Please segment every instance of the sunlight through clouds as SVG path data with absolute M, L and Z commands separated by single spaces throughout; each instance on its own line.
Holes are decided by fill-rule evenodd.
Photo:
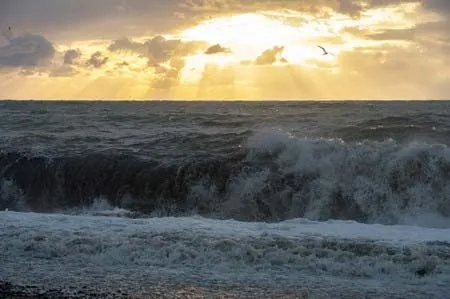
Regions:
M 450 37 L 446 26 L 450 8 L 421 1 L 383 1 L 369 0 L 356 3 L 351 1 L 240 1 L 236 0 L 206 1 L 186 1 L 181 5 L 176 1 L 156 1 L 151 4 L 140 0 L 133 0 L 117 9 L 100 0 L 105 10 L 114 11 L 114 16 L 97 12 L 102 6 L 96 4 L 91 7 L 83 0 L 74 11 L 89 27 L 73 27 L 61 38 L 62 29 L 36 17 L 32 11 L 18 11 L 22 4 L 31 0 L 24 0 L 8 8 L 21 22 L 14 26 L 13 32 L 4 32 L 0 46 L 0 76 L 7 78 L 8 84 L 2 84 L 1 97 L 27 98 L 52 96 L 58 98 L 118 98 L 127 92 L 129 98 L 179 98 L 184 99 L 227 98 L 234 96 L 238 99 L 275 98 L 370 98 L 442 97 L 449 90 L 441 83 L 450 78 L 450 71 L 440 69 L 446 63 Z M 64 16 L 66 7 L 63 0 L 54 7 L 54 0 L 37 0 L 45 8 L 57 7 Z M 33 52 L 29 43 L 46 42 L 50 52 Z M 65 24 L 65 18 L 48 14 L 55 24 Z M 386 77 L 403 81 L 386 86 Z M 319 44 L 332 54 L 324 56 Z M 36 28 L 42 28 L 38 33 L 30 33 Z M 19 88 L 25 81 L 27 89 Z M 124 26 L 116 26 L 120 19 Z M 20 41 L 21 51 L 16 47 Z M 33 41 L 25 39 L 33 36 Z

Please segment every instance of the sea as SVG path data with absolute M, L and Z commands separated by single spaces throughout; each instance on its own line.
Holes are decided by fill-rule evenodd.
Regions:
M 0 100 L 0 297 L 21 298 L 450 298 L 450 101 L 269 101 L 247 102 L 210 101 L 206 102 L 175 101 L 19 101 Z

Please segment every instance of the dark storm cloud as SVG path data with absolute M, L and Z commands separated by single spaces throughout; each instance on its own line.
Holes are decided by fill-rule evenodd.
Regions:
M 55 53 L 55 50 L 53 46 L 45 37 L 38 35 L 26 34 L 26 35 L 14 37 L 8 40 L 9 44 L 0 48 L 0 67 L 34 67 L 39 65 L 52 59 Z

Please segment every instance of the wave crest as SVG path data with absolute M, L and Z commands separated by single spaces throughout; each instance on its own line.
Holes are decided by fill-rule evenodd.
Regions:
M 92 155 L 53 158 L 31 157 L 18 153 L 4 153 L 0 157 L 2 187 L 0 197 L 0 208 L 49 212 L 91 205 L 96 198 L 105 198 L 109 205 L 144 214 L 163 215 L 183 215 L 195 213 L 205 216 L 253 221 L 278 221 L 293 218 L 306 217 L 314 220 L 347 219 L 373 223 L 395 224 L 400 223 L 450 227 L 450 186 L 447 182 L 450 177 L 450 151 L 447 146 L 413 142 L 405 145 L 392 140 L 380 142 L 368 141 L 356 143 L 348 143 L 335 139 L 300 139 L 278 132 L 256 134 L 251 137 L 242 153 L 230 155 L 223 158 L 179 163 L 170 165 L 151 160 L 143 160 L 130 156 Z M 428 224 L 429 215 L 435 215 L 442 220 Z

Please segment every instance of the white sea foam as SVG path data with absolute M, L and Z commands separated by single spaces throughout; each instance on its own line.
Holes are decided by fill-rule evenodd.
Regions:
M 66 286 L 74 283 L 112 287 L 138 288 L 143 281 L 167 280 L 206 284 L 212 281 L 220 281 L 226 284 L 262 284 L 274 288 L 291 288 L 299 285 L 340 297 L 348 290 L 402 295 L 414 293 L 419 298 L 443 298 L 450 290 L 450 230 L 408 226 L 392 226 L 363 224 L 352 221 L 337 221 L 317 222 L 304 219 L 295 219 L 278 223 L 248 223 L 231 220 L 215 220 L 198 217 L 136 219 L 94 216 L 73 216 L 58 214 L 48 214 L 0 212 L 0 259 L 2 263 L 1 280 L 50 286 Z
M 275 178 L 294 177 L 290 184 L 275 192 L 276 196 L 266 199 L 265 203 L 273 213 L 281 207 L 288 211 L 289 217 L 295 218 L 301 216 L 316 220 L 339 218 L 344 219 L 359 219 L 372 223 L 417 225 L 429 227 L 450 227 L 450 218 L 446 217 L 450 212 L 448 173 L 450 162 L 450 149 L 445 145 L 414 142 L 407 144 L 401 144 L 391 139 L 382 142 L 364 141 L 357 143 L 346 143 L 338 139 L 327 140 L 319 139 L 297 138 L 291 135 L 278 132 L 262 132 L 251 137 L 248 141 L 247 148 L 249 149 L 248 160 L 264 166 L 258 173 L 237 178 L 235 184 L 230 186 L 230 199 L 236 201 L 235 193 L 239 195 L 241 203 L 247 201 L 241 197 L 251 197 L 251 194 L 261 192 Z

